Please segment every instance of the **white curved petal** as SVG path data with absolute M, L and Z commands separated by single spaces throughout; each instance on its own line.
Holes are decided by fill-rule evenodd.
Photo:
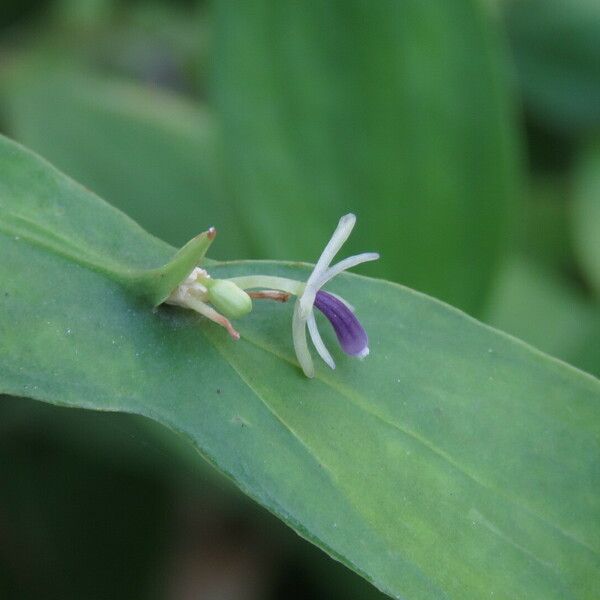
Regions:
M 305 375 L 310 378 L 314 377 L 314 366 L 307 343 L 306 336 L 306 319 L 301 318 L 300 313 L 300 302 L 296 301 L 294 309 L 292 328 L 293 344 L 298 361 Z
M 318 330 L 314 313 L 311 313 L 307 321 L 308 329 L 313 343 L 317 351 L 326 364 L 332 369 L 335 369 L 335 362 L 327 349 L 322 339 Z
M 318 260 L 316 265 L 307 282 L 307 289 L 318 278 L 322 272 L 328 268 L 331 262 L 351 233 L 356 221 L 356 216 L 351 213 L 341 218 L 332 236 Z
M 313 284 L 316 289 L 320 289 L 324 285 L 333 278 L 342 272 L 351 268 L 357 265 L 365 262 L 377 260 L 379 257 L 379 253 L 364 253 L 349 257 L 339 262 L 333 266 L 327 269 L 316 279 Z

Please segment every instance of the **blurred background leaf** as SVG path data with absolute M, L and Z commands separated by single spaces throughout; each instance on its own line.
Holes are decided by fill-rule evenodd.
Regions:
M 318 241 L 327 238 L 329 224 L 349 209 L 358 214 L 362 226 L 349 250 L 379 248 L 384 259 L 373 267 L 378 275 L 426 292 L 476 314 L 481 308 L 506 241 L 509 212 L 518 195 L 515 136 L 504 79 L 504 65 L 494 29 L 478 3 L 469 1 L 339 2 L 299 4 L 265 0 L 248 5 L 216 1 L 214 96 L 223 132 L 223 156 L 230 175 L 228 189 L 243 219 L 259 256 L 314 258 Z
M 6 576 L 0 579 L 0 590 L 4 585 L 6 598 L 32 599 L 41 598 L 157 598 L 161 552 L 167 536 L 168 513 L 164 510 L 170 492 L 164 481 L 155 477 L 147 460 L 143 469 L 135 458 L 142 446 L 129 441 L 135 429 L 125 427 L 119 432 L 107 427 L 109 420 L 100 415 L 99 424 L 93 415 L 75 411 L 49 411 L 29 401 L 0 397 L 1 421 L 0 444 L 0 561 L 8 567 Z M 158 453 L 151 445 L 149 454 L 156 458 Z M 87 435 L 87 443 L 76 442 Z
M 486 321 L 492 325 L 532 344 L 542 350 L 600 377 L 600 311 L 595 304 L 546 267 L 522 256 L 516 256 L 504 266 L 498 277 L 494 296 L 486 315 Z
M 12 135 L 47 158 L 74 178 L 125 211 L 152 233 L 178 246 L 209 226 L 222 224 L 219 248 L 223 257 L 233 258 L 243 256 L 246 250 L 229 203 L 217 198 L 216 128 L 212 118 L 201 106 L 169 93 L 133 83 L 65 70 L 55 64 L 43 61 L 24 66 L 14 74 L 4 94 L 5 110 Z
M 505 9 L 507 26 L 524 101 L 531 115 L 544 126 L 572 135 L 584 132 L 590 128 L 600 129 L 600 46 L 598 39 L 600 28 L 600 3 L 596 0 L 578 0 L 574 1 L 554 0 L 503 0 L 502 5 Z
M 518 241 L 516 245 L 524 258 L 534 261 L 553 273 L 565 275 L 574 269 L 575 253 L 571 237 L 568 198 L 570 193 L 569 182 L 566 177 L 545 174 L 532 177 L 529 182 L 523 203 L 522 220 L 518 227 Z
M 581 264 L 584 270 L 589 285 L 593 287 L 600 299 L 600 144 L 596 144 L 594 147 L 583 153 L 576 170 L 574 186 L 573 213 L 573 226 L 575 242 Z

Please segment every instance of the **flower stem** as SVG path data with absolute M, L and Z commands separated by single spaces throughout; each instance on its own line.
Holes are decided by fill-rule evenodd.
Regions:
M 227 280 L 234 283 L 239 287 L 243 289 L 256 288 L 265 288 L 279 290 L 294 295 L 299 296 L 304 292 L 305 282 L 293 280 L 285 278 L 270 276 L 255 275 L 253 276 L 246 276 L 230 278 Z

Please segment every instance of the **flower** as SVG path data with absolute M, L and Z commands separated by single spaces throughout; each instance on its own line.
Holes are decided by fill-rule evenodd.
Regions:
M 320 289 L 337 275 L 361 263 L 378 259 L 380 255 L 370 252 L 349 257 L 332 266 L 331 262 L 349 236 L 356 222 L 356 215 L 348 214 L 341 218 L 335 231 L 322 253 L 306 283 L 304 290 L 297 300 L 294 310 L 292 333 L 295 352 L 301 367 L 307 377 L 314 378 L 314 367 L 306 339 L 306 326 L 308 328 L 311 339 L 317 351 L 326 364 L 334 370 L 335 364 L 319 333 L 313 309 L 316 308 L 323 313 L 332 325 L 342 349 L 347 354 L 363 358 L 369 354 L 367 334 L 355 315 L 352 307 L 342 298 Z
M 331 262 L 349 236 L 356 222 L 356 215 L 348 214 L 341 218 L 335 231 L 306 282 L 274 276 L 262 275 L 239 276 L 222 280 L 212 279 L 206 271 L 197 267 L 171 294 L 165 302 L 194 310 L 227 329 L 232 337 L 237 340 L 240 336 L 226 317 L 240 318 L 252 310 L 252 299 L 267 299 L 285 301 L 292 295 L 297 295 L 292 324 L 292 337 L 296 356 L 305 375 L 310 378 L 314 377 L 315 372 L 306 337 L 307 326 L 313 344 L 321 357 L 330 368 L 335 369 L 335 364 L 319 333 L 313 309 L 318 309 L 331 323 L 341 347 L 345 353 L 362 359 L 369 354 L 367 334 L 355 315 L 353 307 L 342 298 L 332 293 L 323 291 L 323 287 L 337 275 L 361 263 L 378 259 L 380 255 L 372 252 L 351 256 L 330 267 Z M 260 291 L 244 292 L 251 288 L 264 288 Z

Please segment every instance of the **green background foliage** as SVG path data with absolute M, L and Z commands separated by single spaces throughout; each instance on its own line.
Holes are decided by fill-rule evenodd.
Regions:
M 230 167 L 229 188 L 245 221 L 258 221 L 261 230 L 282 231 L 291 218 L 306 235 L 261 237 L 255 241 L 263 255 L 278 258 L 309 256 L 317 240 L 326 239 L 330 222 L 345 211 L 355 211 L 365 226 L 350 243 L 351 250 L 370 246 L 374 231 L 384 260 L 373 268 L 377 275 L 412 286 L 474 313 L 480 310 L 506 240 L 507 220 L 517 192 L 514 131 L 511 125 L 502 63 L 494 33 L 475 3 L 437 1 L 432 3 L 383 1 L 373 5 L 361 1 L 305 6 L 265 1 L 241 7 L 225 2 L 216 4 L 215 104 L 222 121 L 225 163 Z
M 597 74 L 600 68 L 600 49 L 596 40 L 600 26 L 600 5 L 594 0 L 581 0 L 571 3 L 565 3 L 560 0 L 505 0 L 508 29 L 515 57 L 515 62 L 524 99 L 534 112 L 536 120 L 543 121 L 547 127 L 560 130 L 569 135 L 585 133 L 590 127 L 596 130 L 600 127 L 600 79 Z
M 253 4 L 95 0 L 10 3 L 0 19 L 0 128 L 138 222 L 161 242 L 8 142 L 2 142 L 0 178 L 1 284 L 0 391 L 14 395 L 0 397 L 0 531 L 7 541 L 0 549 L 0 593 L 3 597 L 48 598 L 175 598 L 224 594 L 228 598 L 383 598 L 375 588 L 300 539 L 197 459 L 197 449 L 296 531 L 391 595 L 412 598 L 528 597 L 593 598 L 598 570 L 598 381 L 413 291 L 357 277 L 341 278 L 332 289 L 348 294 L 370 332 L 372 355 L 362 364 L 340 359 L 334 373 L 319 370 L 315 383 L 298 378 L 289 337 L 290 306 L 259 306 L 239 327 L 244 339 L 235 346 L 211 325 L 170 308 L 150 315 L 112 278 L 78 264 L 78 254 L 96 265 L 118 255 L 120 265 L 159 266 L 183 243 L 212 224 L 220 230 L 209 257 L 315 261 L 338 217 L 352 209 L 360 219 L 346 251 L 380 250 L 383 258 L 361 271 L 423 291 L 594 375 L 600 374 L 600 190 L 598 68 L 599 11 L 592 0 L 572 4 L 532 0 L 297 4 L 264 0 Z M 137 416 L 77 411 L 74 406 L 138 413 L 167 425 L 168 429 Z M 272 263 L 259 268 L 305 276 L 302 268 Z M 259 266 L 249 263 L 218 267 L 223 274 Z M 71 406 L 68 410 L 31 402 L 26 397 Z

